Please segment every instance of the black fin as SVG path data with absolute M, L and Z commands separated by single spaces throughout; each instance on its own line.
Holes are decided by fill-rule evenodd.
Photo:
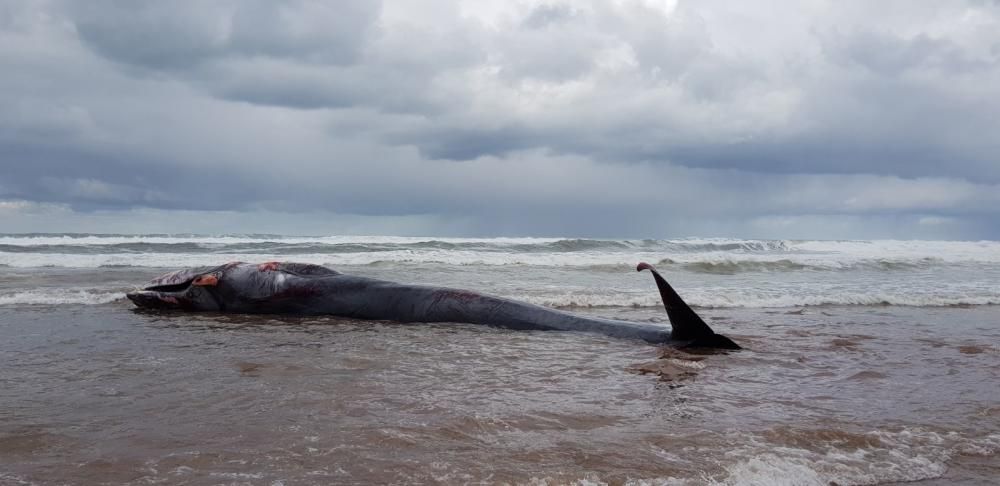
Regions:
M 691 346 L 704 347 L 717 347 L 729 349 L 739 349 L 739 346 L 724 336 L 718 335 L 687 305 L 670 285 L 656 270 L 652 265 L 642 262 L 637 267 L 637 271 L 650 270 L 653 275 L 659 290 L 665 308 L 672 327 L 672 338 L 679 341 L 692 341 Z

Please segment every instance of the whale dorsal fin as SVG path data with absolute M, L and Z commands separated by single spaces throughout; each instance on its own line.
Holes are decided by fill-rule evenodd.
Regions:
M 672 326 L 672 338 L 681 341 L 704 341 L 708 342 L 714 339 L 715 333 L 683 300 L 672 287 L 656 270 L 652 265 L 642 262 L 637 267 L 637 271 L 650 270 L 658 287 L 661 298 Z

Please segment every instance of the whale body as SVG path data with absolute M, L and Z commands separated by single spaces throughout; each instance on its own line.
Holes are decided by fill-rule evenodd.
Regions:
M 517 329 L 552 330 L 585 332 L 675 346 L 727 349 L 741 349 L 735 342 L 714 332 L 680 297 L 651 264 L 639 263 L 637 271 L 651 270 L 671 322 L 671 328 L 654 324 L 579 315 L 555 309 L 473 291 L 433 286 L 407 284 L 344 274 L 323 266 L 289 262 L 271 262 L 260 264 L 233 262 L 215 267 L 201 267 L 175 271 L 155 279 L 142 289 L 127 293 L 127 297 L 139 307 L 191 311 L 263 314 L 328 315 L 348 318 L 405 322 L 461 322 Z

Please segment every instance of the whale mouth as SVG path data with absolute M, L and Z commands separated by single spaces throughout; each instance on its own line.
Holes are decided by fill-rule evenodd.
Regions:
M 218 297 L 210 290 L 219 285 L 223 271 L 234 264 L 229 264 L 219 267 L 199 267 L 179 270 L 162 275 L 154 279 L 144 286 L 126 293 L 126 297 L 139 307 L 149 308 L 192 309 L 207 309 L 220 307 Z
M 201 274 L 183 280 L 178 283 L 164 284 L 160 284 L 148 286 L 141 290 L 145 291 L 163 293 L 177 293 L 186 291 L 193 286 L 209 287 L 218 285 L 219 281 L 218 275 L 213 273 Z
M 146 290 L 139 290 L 126 293 L 126 297 L 130 300 L 137 306 L 141 308 L 154 309 L 174 309 L 180 307 L 182 301 L 172 295 L 156 291 Z
M 179 299 L 193 284 L 196 278 L 190 278 L 179 283 L 162 285 L 155 285 L 149 286 L 126 293 L 126 297 L 139 307 L 153 309 L 172 309 L 180 307 L 183 299 Z
M 144 291 L 167 293 L 171 293 L 182 292 L 188 289 L 192 285 L 196 278 L 192 278 L 180 283 L 174 284 L 160 285 L 148 286 L 141 289 Z

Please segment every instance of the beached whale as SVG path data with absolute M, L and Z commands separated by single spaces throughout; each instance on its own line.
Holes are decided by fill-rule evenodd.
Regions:
M 741 349 L 735 342 L 714 332 L 682 299 L 651 265 L 640 262 L 636 271 L 648 270 L 652 272 L 672 326 L 670 330 L 660 325 L 577 315 L 546 307 L 466 290 L 429 286 L 404 284 L 370 278 L 347 275 L 319 265 L 284 262 L 257 264 L 234 262 L 216 267 L 203 267 L 175 271 L 155 279 L 143 289 L 128 293 L 127 297 L 139 307 L 193 311 L 269 314 L 328 315 L 352 318 L 406 322 L 460 322 L 521 329 L 577 331 L 684 347 Z

